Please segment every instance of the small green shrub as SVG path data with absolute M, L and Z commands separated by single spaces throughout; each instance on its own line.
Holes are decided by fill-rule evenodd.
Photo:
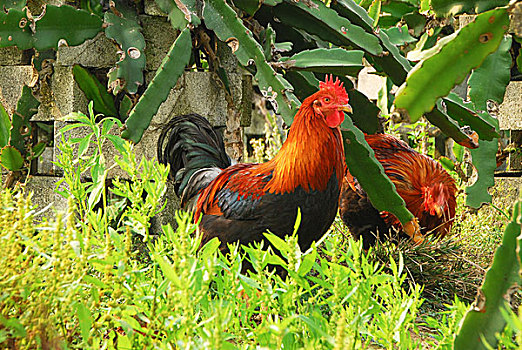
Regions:
M 0 196 L 0 345 L 22 349 L 37 348 L 213 348 L 356 348 L 372 346 L 414 348 L 419 346 L 416 316 L 421 303 L 419 286 L 405 291 L 402 286 L 405 277 L 402 259 L 390 262 L 391 270 L 384 273 L 382 265 L 368 260 L 358 243 L 332 232 L 325 237 L 320 249 L 314 248 L 304 253 L 300 251 L 295 234 L 283 240 L 267 235 L 281 254 L 265 247 L 246 247 L 244 254 L 235 246 L 227 257 L 219 253 L 217 240 L 210 242 L 200 250 L 197 228 L 189 214 L 179 211 L 176 217 L 177 229 L 164 225 L 162 235 L 153 240 L 148 237 L 148 223 L 162 208 L 160 198 L 164 194 L 167 169 L 154 161 L 136 161 L 130 144 L 109 133 L 116 121 L 107 117 L 97 122 L 91 108 L 90 116 L 75 113 L 77 123 L 67 128 L 83 127 L 87 132 L 85 138 L 62 140 L 57 164 L 63 167 L 65 176 L 57 191 L 69 199 L 67 212 L 35 225 L 33 208 L 30 193 L 5 191 Z M 108 140 L 120 153 L 117 164 L 132 181 L 115 180 L 110 187 L 105 180 L 110 167 L 102 150 Z M 133 247 L 133 237 L 141 237 L 150 253 L 150 259 L 137 259 L 139 252 Z M 241 275 L 241 267 L 247 258 L 256 271 Z M 287 271 L 287 276 L 282 278 L 268 265 Z M 89 174 L 93 181 L 80 180 L 82 174 Z
M 59 146 L 62 152 L 56 163 L 64 168 L 65 179 L 57 190 L 69 200 L 67 212 L 35 224 L 33 218 L 36 209 L 31 204 L 31 193 L 4 191 L 0 194 L 0 342 L 2 347 L 21 349 L 43 348 L 116 349 L 144 348 L 173 349 L 248 349 L 253 348 L 284 349 L 352 349 L 365 348 L 408 349 L 434 347 L 444 349 L 449 347 L 467 305 L 457 300 L 439 317 L 424 317 L 422 310 L 421 286 L 407 279 L 405 254 L 390 255 L 379 262 L 363 252 L 359 243 L 341 233 L 337 225 L 306 253 L 300 251 L 295 234 L 284 240 L 270 234 L 266 235 L 278 252 L 262 246 L 245 247 L 244 251 L 233 245 L 225 257 L 218 251 L 219 241 L 211 241 L 201 249 L 197 227 L 189 214 L 180 210 L 176 215 L 177 228 L 163 226 L 163 234 L 153 239 L 149 235 L 149 220 L 163 209 L 161 198 L 165 192 L 167 169 L 154 161 L 136 161 L 131 144 L 109 133 L 118 122 L 107 117 L 97 122 L 91 108 L 90 115 L 76 114 L 77 123 L 67 128 L 82 127 L 89 132 L 84 138 L 63 140 Z M 109 187 L 105 180 L 111 168 L 103 152 L 107 140 L 120 152 L 116 163 L 132 180 L 115 179 Z M 501 337 L 501 343 L 510 348 L 509 340 L 516 330 L 517 318 L 511 318 L 510 326 Z M 246 258 L 255 270 L 245 275 L 241 271 Z M 138 237 L 147 248 L 139 251 L 132 242 Z M 274 266 L 287 273 L 284 278 L 275 272 Z M 90 174 L 92 181 L 80 180 L 82 174 Z

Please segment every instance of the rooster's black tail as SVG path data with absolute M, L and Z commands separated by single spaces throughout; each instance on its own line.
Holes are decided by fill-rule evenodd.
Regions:
M 181 197 L 183 206 L 194 197 L 225 168 L 231 165 L 230 159 L 226 153 L 221 135 L 213 129 L 208 120 L 198 114 L 190 114 L 175 117 L 165 126 L 158 140 L 157 151 L 158 159 L 161 163 L 170 165 L 170 172 L 169 176 L 174 182 L 175 192 Z

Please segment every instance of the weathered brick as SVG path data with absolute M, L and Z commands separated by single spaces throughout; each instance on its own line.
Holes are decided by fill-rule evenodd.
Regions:
M 25 183 L 26 192 L 33 192 L 32 203 L 37 206 L 36 212 L 37 214 L 34 218 L 37 222 L 45 218 L 56 218 L 56 212 L 66 212 L 68 207 L 67 203 L 67 199 L 55 192 L 56 185 L 60 178 L 51 176 L 31 176 L 26 184 Z M 60 188 L 64 188 L 66 184 L 65 182 L 60 185 Z
M 144 10 L 147 15 L 167 17 L 167 14 L 162 11 L 158 6 L 154 0 L 145 0 L 144 3 Z
M 57 57 L 57 65 L 70 66 L 77 64 L 79 64 L 85 67 L 110 68 L 114 66 L 118 58 L 117 49 L 115 45 L 110 39 L 106 37 L 104 33 L 100 33 L 94 38 L 86 41 L 82 44 L 77 46 L 64 46 L 58 48 Z
M 143 30 L 142 32 L 146 42 L 145 52 L 146 58 L 146 69 L 150 71 L 154 71 L 158 69 L 163 59 L 166 55 L 170 47 L 175 40 L 177 36 L 169 21 L 164 17 L 151 16 L 141 15 L 140 19 L 142 23 Z
M 152 121 L 149 130 L 159 127 L 169 120 L 172 116 L 193 113 L 198 113 L 205 117 L 215 126 L 225 126 L 227 111 L 226 102 L 223 90 L 217 85 L 212 72 L 185 72 L 179 79 L 175 87 L 171 90 L 169 95 L 165 102 L 161 105 L 158 112 Z M 154 74 L 148 73 L 146 78 L 149 82 Z
M 30 64 L 30 60 L 24 55 L 24 51 L 19 49 L 16 47 L 2 47 L 0 50 L 0 66 L 19 65 L 26 65 Z
M 17 102 L 21 94 L 23 86 L 30 84 L 33 79 L 33 70 L 32 66 L 0 66 L 0 100 L 4 106 L 9 112 L 13 111 L 16 107 Z
M 499 124 L 501 130 L 522 130 L 522 81 L 511 81 L 506 88 L 506 92 L 504 96 L 504 100 L 499 109 Z
M 72 67 L 57 66 L 54 67 L 54 72 L 52 76 L 50 87 L 52 90 L 54 98 L 52 105 L 47 114 L 39 114 L 47 106 L 41 106 L 38 114 L 36 120 L 66 120 L 65 117 L 70 113 L 80 111 L 84 113 L 87 113 L 88 100 L 75 81 L 72 72 Z

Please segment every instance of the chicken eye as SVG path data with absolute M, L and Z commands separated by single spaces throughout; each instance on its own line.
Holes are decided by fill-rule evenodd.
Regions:
M 325 98 L 324 99 L 325 102 L 330 102 L 330 98 L 327 97 Z

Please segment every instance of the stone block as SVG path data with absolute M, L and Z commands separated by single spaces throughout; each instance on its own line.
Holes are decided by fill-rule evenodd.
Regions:
M 154 71 L 158 69 L 163 59 L 166 55 L 172 44 L 175 40 L 177 36 L 176 32 L 172 27 L 168 19 L 164 17 L 150 16 L 142 15 L 140 18 L 142 24 L 143 30 L 142 32 L 146 42 L 145 52 L 146 58 L 146 70 L 150 71 Z
M 0 49 L 0 66 L 26 65 L 30 65 L 30 59 L 25 55 L 23 50 L 21 50 L 16 47 L 4 47 Z
M 157 114 L 152 121 L 149 130 L 160 127 L 174 116 L 192 113 L 197 113 L 207 118 L 213 126 L 224 126 L 226 122 L 227 112 L 227 106 L 223 90 L 218 85 L 215 80 L 212 72 L 185 72 L 179 79 L 176 85 L 171 91 L 165 102 L 160 107 Z M 154 73 L 149 73 L 145 76 L 148 82 L 153 79 Z
M 43 153 L 36 160 L 36 174 L 39 175 L 53 175 L 54 173 L 54 164 L 52 163 L 54 154 L 53 147 L 46 147 Z
M 9 113 L 13 111 L 16 107 L 17 102 L 21 95 L 23 85 L 29 85 L 33 80 L 33 70 L 32 66 L 0 66 L 0 100 Z
M 66 115 L 72 112 L 79 112 L 87 113 L 88 101 L 83 93 L 75 81 L 72 72 L 72 67 L 55 65 L 51 80 L 49 93 L 45 93 L 46 98 L 41 99 L 42 103 L 39 108 L 38 114 L 33 117 L 31 121 L 42 121 L 63 120 Z
M 459 16 L 458 17 L 458 29 L 460 29 L 465 26 L 472 22 L 475 19 L 476 15 L 472 15 L 464 14 Z
M 191 113 L 198 113 L 208 118 L 212 125 L 219 127 L 225 125 L 226 117 L 226 104 L 223 91 L 214 81 L 210 72 L 186 72 L 179 80 L 175 88 L 171 90 L 168 98 L 160 107 L 157 114 L 153 118 L 149 127 L 145 132 L 141 140 L 134 148 L 137 160 L 143 157 L 147 159 L 156 158 L 157 141 L 163 127 L 173 116 Z M 54 123 L 55 133 L 54 159 L 61 154 L 57 146 L 61 139 L 59 130 L 70 123 L 62 118 Z M 117 152 L 108 140 L 103 151 L 110 167 L 113 163 L 113 159 Z M 81 138 L 88 134 L 88 130 L 81 128 L 77 128 L 64 133 L 65 138 Z M 127 174 L 116 166 L 109 173 L 109 177 L 129 178 Z M 54 174 L 62 174 L 61 169 L 55 166 Z M 118 136 L 121 132 L 115 127 L 111 132 Z M 87 154 L 92 154 L 93 148 L 87 150 Z
M 496 206 L 500 208 L 508 208 L 512 206 L 518 199 L 521 199 L 522 177 L 495 177 L 495 185 L 491 188 L 490 192 L 493 198 L 492 203 Z
M 55 5 L 57 6 L 68 5 L 79 8 L 80 2 L 79 0 L 30 0 L 27 2 L 27 6 L 29 10 L 33 16 L 34 17 L 41 14 L 45 5 Z
M 75 64 L 79 64 L 85 67 L 89 67 L 106 68 L 113 67 L 118 59 L 117 48 L 113 42 L 102 33 L 100 33 L 94 38 L 86 41 L 82 44 L 77 46 L 67 46 L 59 47 L 57 53 L 57 59 L 56 64 L 64 66 L 71 66 Z
M 167 14 L 162 11 L 158 6 L 154 0 L 145 0 L 144 3 L 144 10 L 147 15 L 167 17 Z
M 67 199 L 55 192 L 56 185 L 60 178 L 51 176 L 31 176 L 25 186 L 27 192 L 33 192 L 32 203 L 37 206 L 35 218 L 34 216 L 35 221 L 40 221 L 44 218 L 56 218 L 56 212 L 60 212 L 65 213 L 67 210 Z M 63 182 L 60 186 L 67 186 Z
M 503 103 L 499 107 L 499 124 L 501 130 L 522 130 L 522 81 L 511 81 L 508 85 L 505 92 L 504 99 Z
M 357 83 L 357 89 L 365 95 L 368 99 L 373 100 L 377 100 L 379 91 L 384 85 L 386 81 L 385 78 L 371 73 L 376 71 L 373 67 L 364 67 L 359 73 Z

